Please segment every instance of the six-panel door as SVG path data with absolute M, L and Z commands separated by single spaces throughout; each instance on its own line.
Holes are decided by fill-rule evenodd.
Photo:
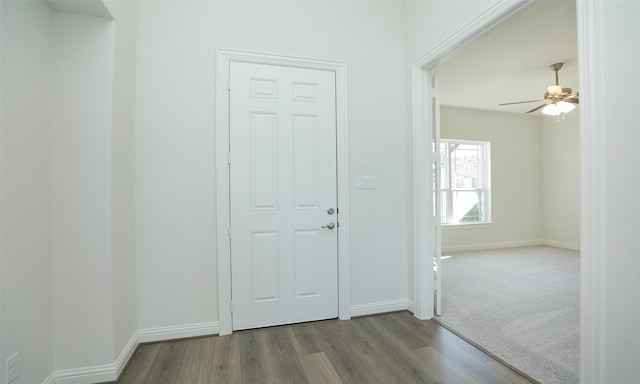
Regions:
M 327 71 L 258 64 L 232 62 L 230 70 L 230 181 L 233 330 L 244 329 L 338 317 L 337 246 L 337 227 L 330 228 L 329 222 L 337 225 L 337 213 L 329 214 L 329 208 L 337 209 L 336 153 L 335 73 Z

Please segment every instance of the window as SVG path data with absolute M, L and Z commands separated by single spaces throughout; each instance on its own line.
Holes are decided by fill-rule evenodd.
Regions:
M 442 139 L 440 143 L 440 150 L 436 157 L 440 164 L 440 182 L 442 209 L 442 224 L 453 225 L 479 223 L 490 223 L 490 143 L 486 142 L 455 140 Z M 436 184 L 434 178 L 434 189 Z

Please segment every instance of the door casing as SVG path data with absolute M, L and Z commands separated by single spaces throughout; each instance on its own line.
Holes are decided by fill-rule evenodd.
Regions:
M 217 55 L 216 92 L 216 197 L 217 244 L 219 335 L 232 334 L 231 271 L 231 252 L 229 234 L 230 213 L 229 196 L 230 185 L 229 160 L 229 86 L 228 81 L 231 62 L 240 62 L 334 71 L 336 80 L 337 177 L 337 190 L 339 214 L 338 243 L 338 315 L 341 320 L 350 319 L 349 286 L 349 205 L 348 182 L 348 146 L 346 68 L 345 63 L 271 55 L 219 49 Z

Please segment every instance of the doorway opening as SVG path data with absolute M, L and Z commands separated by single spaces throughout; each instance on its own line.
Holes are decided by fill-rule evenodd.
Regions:
M 414 229 L 416 234 L 414 246 L 415 254 L 416 311 L 415 315 L 420 318 L 432 318 L 438 297 L 434 293 L 437 282 L 431 269 L 433 265 L 433 245 L 437 244 L 436 231 L 432 230 L 434 209 L 431 195 L 433 190 L 432 166 L 434 159 L 431 152 L 432 144 L 431 133 L 435 123 L 431 100 L 437 91 L 432 88 L 432 76 L 443 62 L 475 39 L 479 38 L 500 24 L 539 2 L 530 1 L 516 4 L 498 4 L 458 33 L 416 62 L 413 67 L 414 125 L 414 200 L 416 216 Z M 581 301 L 581 312 L 586 314 L 585 307 L 591 307 L 590 298 L 585 298 L 586 281 L 593 276 L 585 276 L 584 271 L 591 269 L 597 256 L 593 252 L 593 248 L 584 246 L 585 227 L 597 213 L 585 215 L 585 201 L 597 200 L 598 196 L 582 196 L 582 202 L 578 209 L 580 213 L 579 237 L 576 243 L 582 252 Z M 582 192 L 587 184 L 583 175 L 593 173 L 595 169 L 593 164 L 585 164 L 584 160 L 591 148 L 584 148 L 581 143 L 582 152 L 579 156 L 579 169 L 584 179 L 577 181 Z M 592 122 L 582 118 L 587 114 L 581 111 L 579 127 L 581 141 L 597 136 Z M 594 357 L 585 355 L 592 340 L 584 338 L 597 337 L 584 331 L 585 325 L 590 321 L 582 316 L 581 327 L 582 358 L 593 362 Z M 585 67 L 592 69 L 593 63 L 581 61 L 594 48 L 590 45 L 580 53 L 580 83 L 578 87 L 582 92 L 586 89 L 584 79 L 588 77 L 583 71 Z M 578 18 L 586 18 L 593 10 L 587 7 L 578 11 Z M 581 377 L 588 371 L 583 363 Z M 594 290 L 591 286 L 587 293 L 593 295 Z M 550 61 L 546 66 L 558 61 Z M 587 45 L 583 40 L 582 45 Z

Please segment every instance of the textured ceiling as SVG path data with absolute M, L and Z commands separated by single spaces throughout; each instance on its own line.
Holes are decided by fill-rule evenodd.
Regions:
M 549 67 L 552 63 L 561 62 L 565 65 L 559 72 L 560 85 L 578 91 L 577 32 L 575 2 L 562 0 L 547 1 L 543 0 L 535 2 L 529 7 L 451 55 L 438 68 L 442 105 L 515 113 L 524 113 L 542 103 L 531 103 L 498 107 L 499 103 L 542 99 L 547 85 L 555 84 L 555 74 Z

